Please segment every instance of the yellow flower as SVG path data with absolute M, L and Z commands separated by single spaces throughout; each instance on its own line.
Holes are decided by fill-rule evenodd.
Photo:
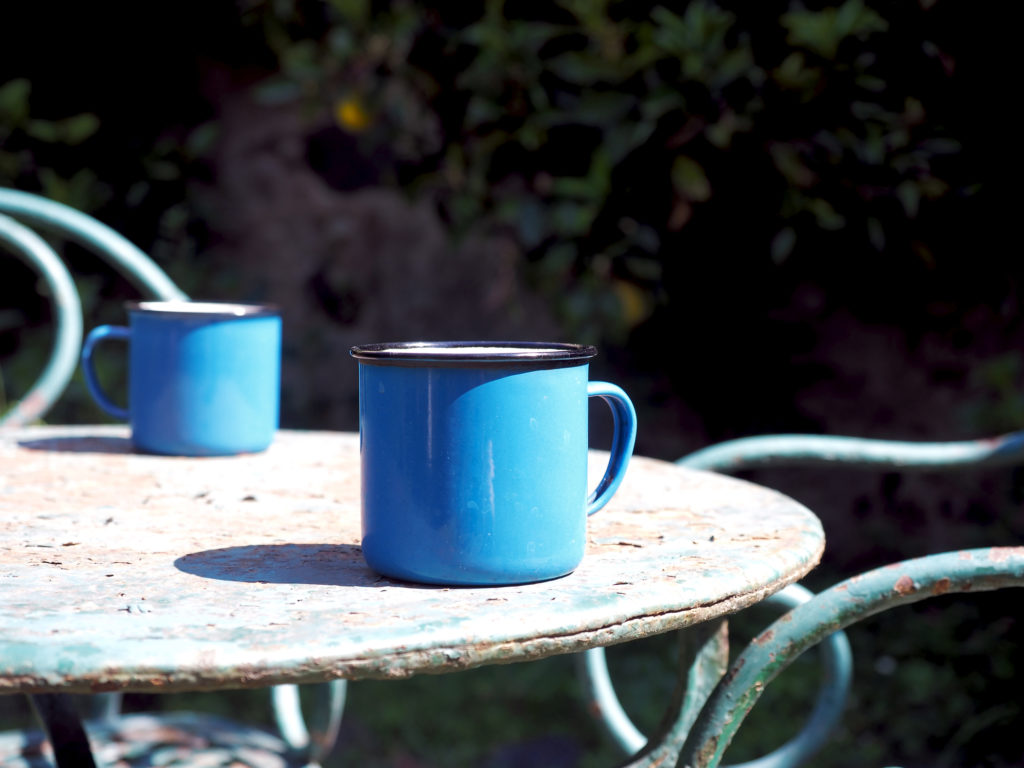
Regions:
M 342 99 L 337 102 L 334 109 L 334 116 L 337 123 L 343 128 L 355 133 L 361 132 L 367 128 L 371 121 L 371 116 L 358 97 L 350 96 Z

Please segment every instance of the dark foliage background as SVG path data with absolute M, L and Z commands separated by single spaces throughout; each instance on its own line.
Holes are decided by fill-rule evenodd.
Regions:
M 600 2 L 424 4 L 414 2 L 193 0 L 178 3 L 22 4 L 5 9 L 0 40 L 0 183 L 51 197 L 93 214 L 146 250 L 194 297 L 275 301 L 286 309 L 284 427 L 354 429 L 355 380 L 347 345 L 386 338 L 529 336 L 597 342 L 603 351 L 593 375 L 622 383 L 640 406 L 640 452 L 670 459 L 717 440 L 748 434 L 801 431 L 910 439 L 963 439 L 1022 427 L 1018 156 L 1012 116 L 1012 30 L 1002 5 L 919 2 Z M 844 728 L 817 764 L 1016 765 L 1024 759 L 1015 741 L 993 735 L 1022 718 L 1015 691 L 1022 631 L 1010 598 L 1000 595 L 934 603 L 870 621 L 852 635 L 861 670 Z M 482 670 L 450 679 L 355 685 L 344 764 L 427 765 L 597 764 L 612 754 L 576 703 L 567 659 L 525 669 Z M 750 475 L 809 504 L 824 520 L 830 551 L 808 583 L 815 588 L 888 560 L 958 547 L 1019 543 L 1023 527 L 1019 471 L 918 475 L 779 470 Z M 0 363 L 5 400 L 16 400 L 42 366 L 49 344 L 49 310 L 31 271 L 5 258 L 0 276 Z M 734 761 L 778 740 L 778 722 L 796 719 L 814 672 L 797 670 L 777 682 L 737 746 Z M 91 255 L 67 246 L 90 325 L 117 321 L 132 288 Z M 654 723 L 666 651 L 655 643 L 612 657 L 624 681 L 644 680 L 630 696 L 632 711 Z M 103 420 L 77 379 L 49 418 L 54 422 Z

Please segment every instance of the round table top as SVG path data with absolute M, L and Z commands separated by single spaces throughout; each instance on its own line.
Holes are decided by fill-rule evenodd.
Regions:
M 281 431 L 267 453 L 222 458 L 159 457 L 134 453 L 125 427 L 34 427 L 0 433 L 0 693 L 119 690 L 191 690 L 398 676 L 539 658 L 638 638 L 702 622 L 747 607 L 799 578 L 816 565 L 825 543 L 819 520 L 805 508 L 782 494 L 739 480 L 635 456 L 615 498 L 589 521 L 585 560 L 574 573 L 556 580 L 519 586 L 445 588 L 392 581 L 369 571 L 360 554 L 358 435 L 347 433 Z M 608 456 L 595 451 L 591 463 L 595 482 Z

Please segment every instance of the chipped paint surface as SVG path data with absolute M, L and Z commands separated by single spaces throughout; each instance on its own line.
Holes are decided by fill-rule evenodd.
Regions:
M 940 595 L 1024 587 L 1024 547 L 997 547 L 941 553 L 891 564 L 853 577 L 819 594 L 794 608 L 787 616 L 773 623 L 739 655 L 701 712 L 681 751 L 679 765 L 688 768 L 716 768 L 738 729 L 766 686 L 802 653 L 833 633 L 881 612 Z M 791 756 L 794 765 L 813 754 L 814 747 L 807 746 L 802 757 Z
M 450 588 L 415 585 L 380 578 L 365 566 L 360 551 L 358 436 L 350 433 L 282 432 L 264 455 L 201 459 L 133 454 L 126 430 L 118 427 L 35 427 L 0 434 L 0 691 L 178 690 L 250 686 L 347 678 L 383 678 L 531 659 L 629 640 L 699 623 L 738 610 L 799 579 L 817 563 L 825 541 L 819 523 L 808 510 L 781 494 L 738 480 L 637 457 L 613 502 L 588 521 L 588 550 L 582 565 L 573 574 L 550 582 L 512 587 Z M 595 454 L 592 471 L 604 469 L 606 454 Z

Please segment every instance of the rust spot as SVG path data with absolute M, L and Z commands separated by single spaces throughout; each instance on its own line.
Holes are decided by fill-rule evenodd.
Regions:
M 942 595 L 949 591 L 951 584 L 951 580 L 948 578 L 943 578 L 936 582 L 932 589 L 932 595 Z
M 33 416 L 45 409 L 47 399 L 42 391 L 36 390 L 27 395 L 18 406 L 18 410 L 24 414 L 28 414 Z
M 708 765 L 713 760 L 718 743 L 717 739 L 712 738 L 701 747 L 697 754 L 696 765 Z
M 912 593 L 914 590 L 915 586 L 912 578 L 904 574 L 896 582 L 893 590 L 901 595 L 906 595 Z
M 999 548 L 993 548 L 989 550 L 989 559 L 993 562 L 1005 562 L 1011 558 L 1013 553 L 1011 549 L 1001 547 Z
M 739 658 L 733 667 L 728 670 L 722 679 L 722 684 L 727 684 L 733 680 L 741 671 L 745 664 L 745 659 Z
M 763 633 L 752 641 L 753 644 L 758 645 L 763 645 L 772 641 L 774 637 L 774 630 L 768 630 Z

